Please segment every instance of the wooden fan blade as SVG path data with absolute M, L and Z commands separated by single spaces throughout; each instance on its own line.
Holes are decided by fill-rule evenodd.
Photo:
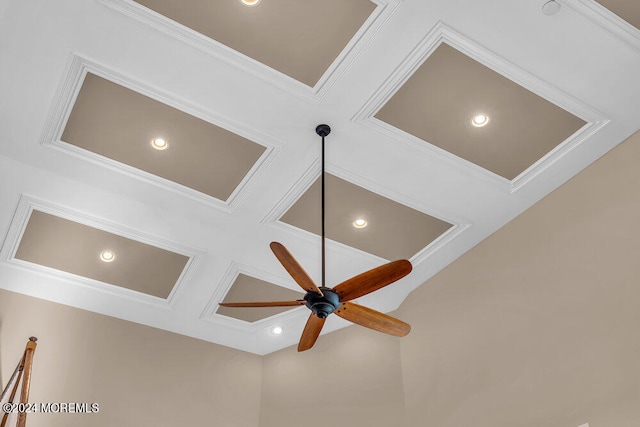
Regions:
M 294 301 L 289 301 L 267 302 L 237 302 L 219 303 L 220 306 L 227 307 L 278 307 L 293 306 L 304 305 L 306 302 L 303 300 L 298 300 Z
M 341 302 L 349 301 L 360 297 L 384 287 L 392 283 L 409 274 L 412 269 L 411 263 L 407 260 L 397 260 L 370 270 L 358 275 L 339 284 L 332 289 L 337 293 Z
M 314 313 L 311 313 L 303 331 L 298 347 L 298 352 L 301 352 L 310 349 L 315 343 L 321 331 L 326 319 L 317 317 Z
M 333 313 L 352 322 L 371 329 L 396 336 L 405 336 L 411 331 L 411 326 L 408 324 L 395 318 L 364 306 L 349 302 L 345 302 Z
M 292 277 L 304 290 L 314 292 L 323 295 L 323 294 L 306 272 L 286 248 L 281 244 L 277 242 L 271 242 L 270 247 L 272 251 L 279 261 Z

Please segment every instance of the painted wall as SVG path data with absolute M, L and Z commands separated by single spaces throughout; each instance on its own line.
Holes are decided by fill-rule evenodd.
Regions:
M 474 248 L 414 293 L 397 313 L 416 327 L 408 339 L 400 341 L 409 426 L 527 426 L 574 427 L 589 422 L 590 427 L 640 426 L 640 334 L 636 333 L 640 320 L 640 185 L 640 132 Z
M 0 359 L 3 383 L 8 380 L 24 350 L 27 338 L 32 335 L 39 337 L 35 357 L 30 402 L 98 402 L 101 408 L 97 414 L 30 414 L 26 425 L 30 427 L 188 426 L 231 426 L 252 427 L 257 426 L 261 384 L 261 359 L 254 355 L 148 327 L 5 291 L 0 291 Z
M 296 348 L 288 348 L 264 357 L 262 399 L 260 413 L 260 426 L 296 427 L 347 426 L 406 426 L 404 396 L 398 339 L 359 327 L 353 326 L 325 336 L 321 336 L 313 348 L 307 352 L 297 353 Z

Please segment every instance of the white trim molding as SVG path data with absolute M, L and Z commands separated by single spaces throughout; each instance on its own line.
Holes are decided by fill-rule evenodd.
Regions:
M 439 157 L 448 164 L 459 165 L 466 168 L 480 179 L 512 193 L 517 191 L 543 171 L 589 139 L 593 135 L 602 130 L 610 121 L 606 116 L 593 108 L 579 101 L 550 84 L 511 63 L 448 26 L 440 20 L 387 78 L 352 118 L 352 122 L 359 122 L 371 129 L 413 148 Z M 584 126 L 512 180 L 507 179 L 421 139 L 409 134 L 374 117 L 375 115 L 442 43 L 448 44 L 483 65 L 509 79 L 528 90 L 587 122 Z
M 352 63 L 362 50 L 384 25 L 404 0 L 371 0 L 377 6 L 364 23 L 313 87 L 307 85 L 258 61 L 230 48 L 223 44 L 131 0 L 96 0 L 105 6 L 141 22 L 211 56 L 223 61 L 241 71 L 249 73 L 279 88 L 318 104 L 335 84 L 343 73 L 349 69 Z
M 594 0 L 560 0 L 561 3 L 583 15 L 622 41 L 634 48 L 640 51 L 640 30 L 629 23 Z
M 64 295 L 68 295 L 71 301 L 73 298 L 73 290 L 81 288 L 97 296 L 104 295 L 143 304 L 164 310 L 172 310 L 177 300 L 191 278 L 202 258 L 204 252 L 161 237 L 147 234 L 50 202 L 22 194 L 14 216 L 0 252 L 0 263 L 47 276 L 61 279 L 65 285 L 60 290 L 59 294 L 62 298 L 64 304 Z M 14 258 L 31 215 L 34 210 L 49 214 L 113 234 L 188 257 L 188 261 L 167 298 L 161 298 L 126 288 Z M 4 288 L 21 292 L 8 284 L 0 284 Z
M 426 261 L 437 251 L 445 246 L 471 227 L 471 224 L 458 218 L 452 220 L 451 215 L 446 215 L 441 212 L 436 212 L 435 206 L 427 206 L 402 194 L 394 191 L 379 183 L 370 180 L 349 170 L 335 166 L 327 165 L 326 172 L 352 183 L 364 189 L 452 225 L 447 230 L 410 258 L 414 266 Z M 262 220 L 261 223 L 272 223 L 275 228 L 283 232 L 288 232 L 310 243 L 315 243 L 319 236 L 310 232 L 281 221 L 280 219 L 310 187 L 320 175 L 321 171 L 319 161 L 315 160 L 304 172 L 302 176 L 286 194 Z M 380 257 L 331 239 L 327 239 L 329 244 L 337 250 L 344 252 L 355 251 L 380 262 L 390 261 Z
M 234 211 L 259 179 L 264 175 L 265 171 L 282 150 L 283 143 L 245 124 L 239 123 L 192 104 L 178 97 L 127 76 L 78 54 L 72 54 L 56 95 L 41 137 L 41 144 L 149 183 L 229 213 Z M 87 73 L 91 73 L 207 122 L 241 136 L 266 148 L 262 154 L 228 198 L 224 201 L 177 183 L 62 141 L 61 137 Z
M 282 276 L 276 275 L 267 271 L 233 261 L 229 265 L 219 284 L 200 315 L 200 319 L 206 322 L 225 326 L 235 330 L 246 332 L 250 332 L 263 329 L 273 323 L 275 319 L 284 322 L 293 317 L 297 318 L 300 311 L 298 307 L 294 307 L 287 311 L 252 322 L 245 321 L 216 313 L 217 305 L 227 294 L 240 274 L 244 274 L 251 277 L 268 282 L 273 285 L 296 291 L 302 292 L 299 287 L 295 287 L 284 285 L 288 281 Z

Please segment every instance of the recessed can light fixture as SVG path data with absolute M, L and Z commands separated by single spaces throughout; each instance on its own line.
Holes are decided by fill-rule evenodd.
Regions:
M 476 114 L 471 120 L 471 124 L 475 127 L 482 127 L 486 126 L 489 122 L 490 118 L 487 114 L 481 113 L 480 114 Z
M 363 228 L 367 226 L 368 224 L 368 222 L 364 219 L 362 218 L 358 218 L 352 223 L 355 228 Z
M 152 147 L 157 150 L 165 150 L 167 149 L 169 145 L 167 141 L 165 139 L 161 138 L 154 138 L 150 141 Z
M 283 333 L 283 328 L 280 326 L 273 326 L 270 330 L 271 334 L 275 335 L 279 335 Z
M 255 6 L 261 1 L 259 0 L 241 0 L 241 3 L 247 6 Z
M 115 260 L 115 254 L 113 251 L 109 250 L 105 250 L 100 253 L 100 259 L 104 262 L 109 263 Z

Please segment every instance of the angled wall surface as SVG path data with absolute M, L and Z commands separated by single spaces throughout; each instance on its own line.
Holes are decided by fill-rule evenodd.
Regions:
M 575 427 L 588 422 L 590 427 L 628 427 L 640 425 L 640 337 L 636 330 L 640 320 L 640 224 L 638 220 L 640 212 L 640 132 L 628 140 L 474 248 L 411 295 L 397 314 L 416 326 L 409 337 L 400 343 L 408 421 L 410 426 L 522 426 Z

